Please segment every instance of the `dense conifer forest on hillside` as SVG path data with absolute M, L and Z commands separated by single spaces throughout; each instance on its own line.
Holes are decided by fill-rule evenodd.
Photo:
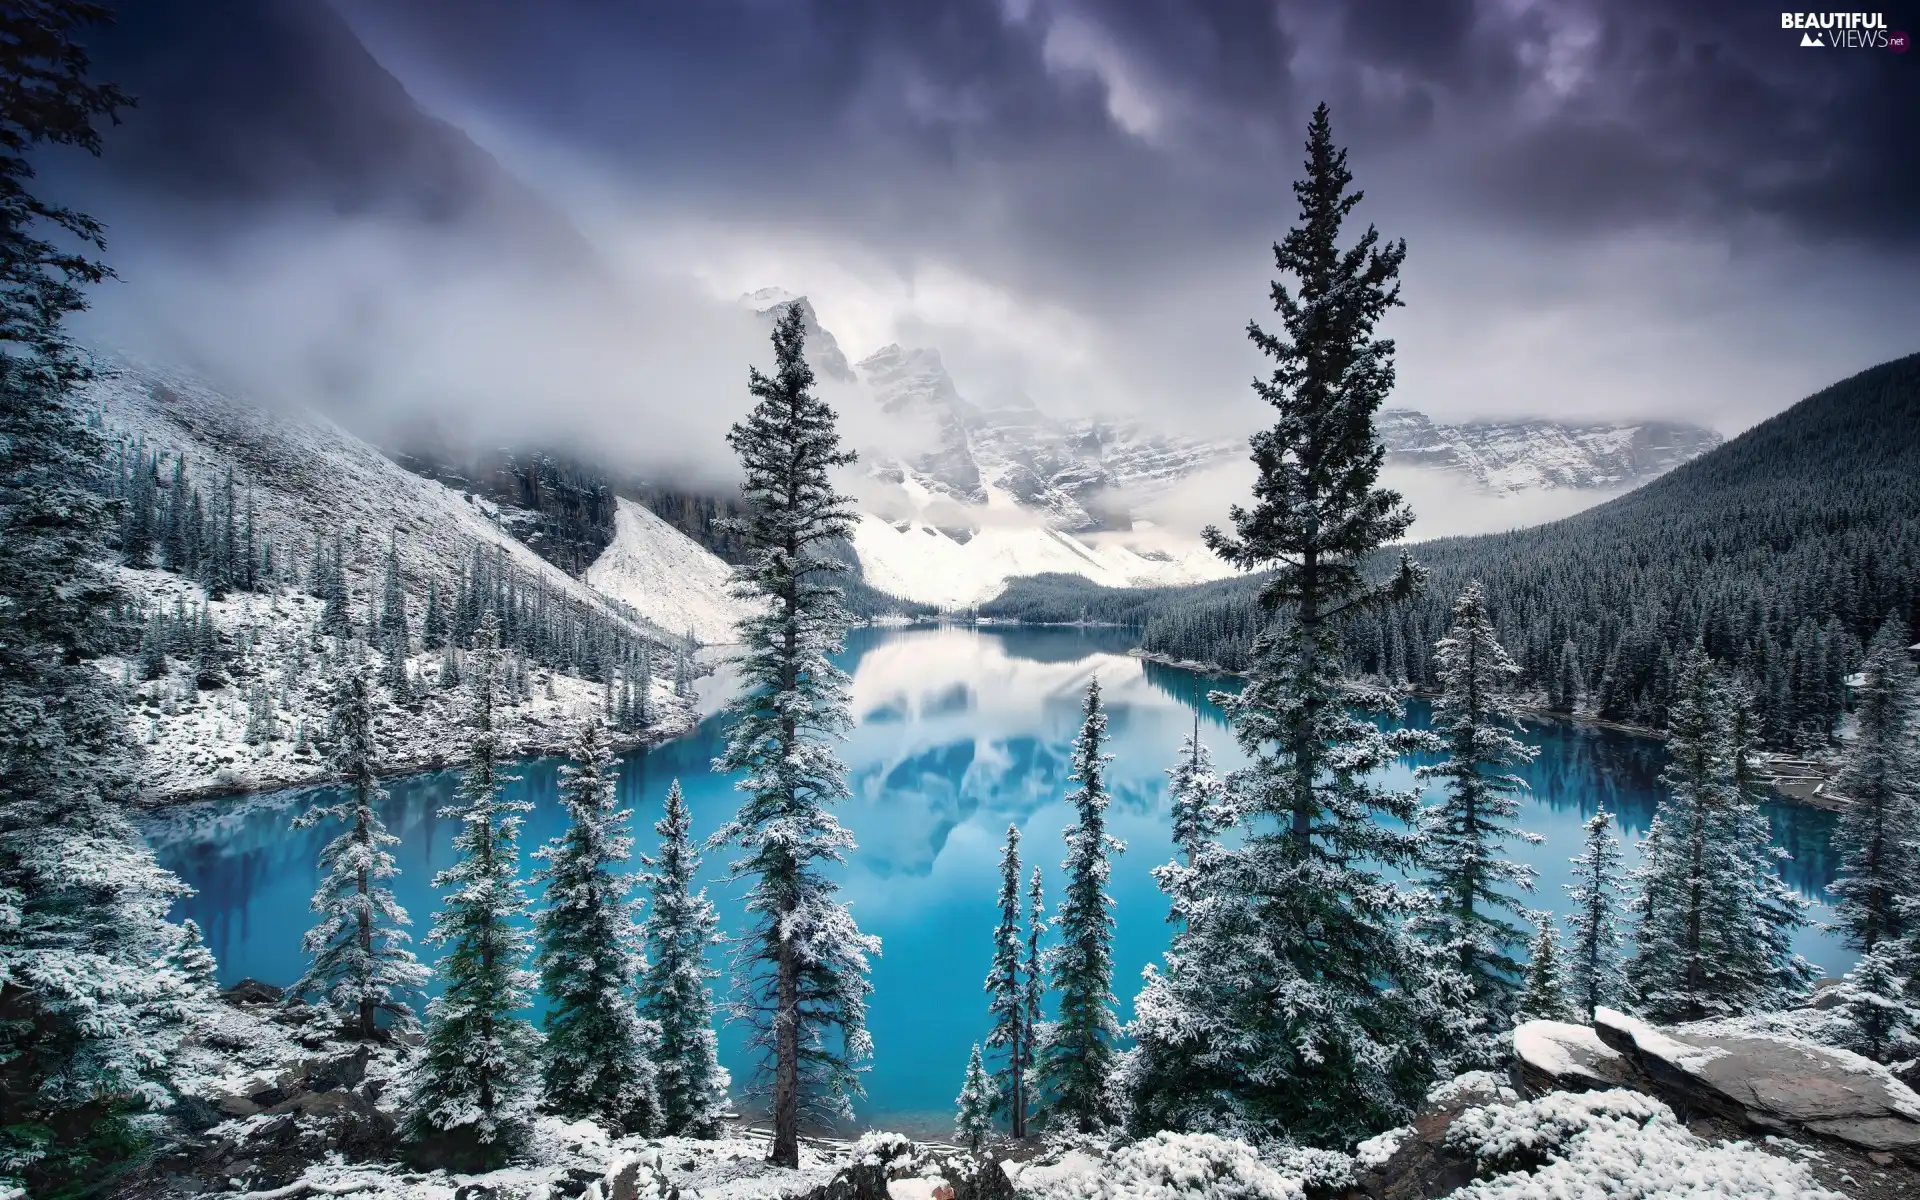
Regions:
M 1344 644 L 1352 667 L 1429 688 L 1436 682 L 1430 654 L 1454 598 L 1471 579 L 1483 582 L 1500 637 L 1550 707 L 1664 727 L 1680 654 L 1699 641 L 1713 658 L 1736 666 L 1754 686 L 1767 742 L 1777 747 L 1805 747 L 1826 741 L 1844 703 L 1844 678 L 1857 670 L 1874 631 L 1890 614 L 1905 622 L 1908 639 L 1920 642 L 1920 354 L 1876 366 L 1831 386 L 1719 448 L 1622 498 L 1553 524 L 1501 534 L 1423 542 L 1412 553 L 1432 574 L 1424 596 L 1389 615 L 1347 627 Z M 1018 582 L 980 614 L 1040 621 L 1095 620 L 1139 626 L 1148 652 L 1242 669 L 1264 618 L 1254 602 L 1260 578 L 1234 579 L 1193 588 L 1116 590 L 1056 576 Z

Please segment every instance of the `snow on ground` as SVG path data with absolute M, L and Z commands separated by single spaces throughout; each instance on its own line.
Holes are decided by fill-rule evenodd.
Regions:
M 1452 1194 L 1459 1200 L 1542 1200 L 1549 1197 L 1603 1200 L 1844 1200 L 1839 1194 L 1819 1186 L 1807 1165 L 1773 1155 L 1747 1142 L 1709 1143 L 1690 1132 L 1663 1102 L 1627 1089 L 1580 1093 L 1553 1093 L 1531 1102 L 1475 1108 L 1461 1115 L 1448 1132 L 1448 1141 L 1478 1159 L 1484 1176 Z
M 1262 1160 L 1249 1145 L 1214 1135 L 1161 1132 L 1117 1149 L 1103 1159 L 1072 1149 L 1053 1162 L 1031 1164 L 1010 1170 L 1020 1196 L 1034 1200 L 1181 1200 L 1197 1196 L 1214 1200 L 1302 1200 L 1306 1193 L 1301 1180 Z
M 933 525 L 916 520 L 891 523 L 871 513 L 862 513 L 851 540 L 866 582 L 882 591 L 922 603 L 957 609 L 997 597 L 1011 578 L 1054 573 L 1078 575 L 1107 587 L 1174 585 L 1199 582 L 1229 573 L 1227 566 L 1208 555 L 1143 554 L 1124 544 L 1105 540 L 1095 544 L 1035 522 L 989 524 L 961 543 Z
M 586 572 L 585 582 L 599 592 L 620 601 L 656 625 L 676 633 L 691 629 L 698 640 L 710 644 L 736 641 L 736 624 L 751 611 L 746 603 L 733 597 L 727 590 L 731 569 L 724 561 L 643 506 L 625 498 L 618 500 L 615 538 Z
M 139 680 L 133 663 L 112 656 L 97 665 L 113 678 L 125 680 L 133 696 L 128 712 L 129 730 L 144 752 L 145 801 L 154 802 L 319 782 L 332 772 L 314 744 L 327 728 L 328 678 L 315 635 L 322 602 L 312 597 L 283 591 L 273 594 L 237 593 L 208 607 L 232 659 L 227 665 L 229 683 L 216 689 L 195 687 L 190 664 L 171 658 L 169 674 L 158 680 Z M 385 706 L 376 714 L 382 770 L 427 769 L 458 756 L 467 701 L 465 690 L 439 688 L 440 659 L 437 652 L 413 655 L 409 662 L 419 696 L 417 707 Z M 500 734 L 517 755 L 558 750 L 588 715 L 604 715 L 604 686 L 529 664 L 530 698 L 505 704 L 498 714 Z M 200 586 L 165 571 L 118 569 L 122 590 L 148 607 L 170 611 L 177 599 L 191 609 L 205 601 Z M 679 730 L 693 721 L 688 703 L 675 699 L 668 681 L 654 677 L 652 697 L 658 735 Z M 273 729 L 249 743 L 250 693 L 264 687 L 272 707 Z

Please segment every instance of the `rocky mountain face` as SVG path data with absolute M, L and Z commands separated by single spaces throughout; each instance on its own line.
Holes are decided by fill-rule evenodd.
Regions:
M 912 482 L 964 504 L 986 504 L 991 489 L 1041 517 L 1053 528 L 1076 533 L 1131 527 L 1127 503 L 1237 452 L 1237 446 L 1164 434 L 1140 422 L 1056 418 L 1022 395 L 1009 395 L 986 405 L 963 398 L 934 348 L 906 348 L 889 344 L 856 365 L 884 412 L 927 419 L 937 431 L 937 447 L 909 456 L 874 456 L 875 472 L 894 483 Z
M 1413 410 L 1394 409 L 1381 412 L 1379 426 L 1391 465 L 1451 472 L 1492 493 L 1512 495 L 1531 491 L 1578 489 L 1620 489 L 1650 480 L 1720 445 L 1723 437 L 1708 428 L 1672 422 L 1616 422 L 1572 423 L 1543 419 L 1523 419 L 1445 424 Z

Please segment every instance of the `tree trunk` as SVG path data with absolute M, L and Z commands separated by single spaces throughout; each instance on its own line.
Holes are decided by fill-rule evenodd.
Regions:
M 799 965 L 790 940 L 783 938 L 779 947 L 776 1025 L 776 1060 L 773 1090 L 773 1137 L 770 1159 L 775 1165 L 798 1168 L 799 1046 L 798 981 Z
M 1315 805 L 1314 788 L 1319 747 L 1316 738 L 1318 697 L 1310 686 L 1302 702 L 1301 727 L 1296 733 L 1294 746 L 1295 792 L 1290 833 L 1297 849 L 1304 857 L 1312 832 L 1312 818 Z M 1302 677 L 1317 676 L 1321 618 L 1318 609 L 1317 549 L 1310 545 L 1302 555 L 1301 595 L 1297 616 L 1302 654 Z M 1318 499 L 1308 492 L 1307 503 L 1316 503 Z

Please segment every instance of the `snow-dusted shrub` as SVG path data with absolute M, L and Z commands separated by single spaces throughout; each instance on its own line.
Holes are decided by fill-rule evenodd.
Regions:
M 888 1131 L 870 1131 L 861 1134 L 853 1149 L 853 1161 L 870 1165 L 885 1165 L 899 1158 L 910 1158 L 914 1152 L 914 1146 L 910 1139 L 899 1133 Z
M 1468 1101 L 1483 1103 L 1517 1100 L 1518 1096 L 1505 1075 L 1485 1070 L 1476 1070 L 1459 1075 L 1430 1089 L 1425 1098 L 1425 1108 L 1440 1109 Z
M 1359 1143 L 1355 1148 L 1354 1159 L 1362 1168 L 1372 1168 L 1382 1165 L 1392 1158 L 1406 1138 L 1414 1132 L 1413 1126 L 1407 1125 L 1391 1129 Z
M 1601 1092 L 1553 1093 L 1538 1100 L 1470 1109 L 1461 1115 L 1447 1133 L 1449 1144 L 1472 1155 L 1480 1165 L 1481 1178 L 1454 1193 L 1455 1200 L 1533 1200 L 1538 1197 L 1601 1198 L 1608 1200 L 1683 1200 L 1842 1200 L 1837 1194 L 1819 1187 L 1804 1164 L 1771 1155 L 1744 1141 L 1712 1145 L 1689 1132 L 1664 1103 L 1634 1091 L 1617 1089 Z
M 1056 1163 L 1029 1165 L 1016 1180 L 1018 1194 L 1031 1200 L 1243 1200 L 1302 1200 L 1305 1194 L 1300 1180 L 1263 1161 L 1249 1145 L 1208 1134 L 1162 1132 L 1114 1151 L 1104 1162 L 1080 1150 L 1070 1151 Z

